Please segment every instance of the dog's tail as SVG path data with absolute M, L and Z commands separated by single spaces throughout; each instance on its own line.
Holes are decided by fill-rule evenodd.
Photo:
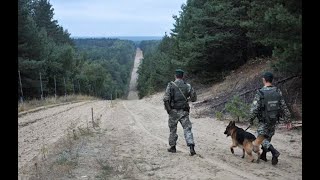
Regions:
M 266 135 L 258 135 L 258 137 L 251 143 L 255 146 L 260 146 L 262 143 L 264 139 L 268 138 L 268 136 Z

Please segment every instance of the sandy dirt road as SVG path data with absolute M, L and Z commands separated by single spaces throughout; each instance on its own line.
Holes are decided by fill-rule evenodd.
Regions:
M 90 109 L 94 106 L 96 116 L 101 116 L 101 133 L 87 139 L 79 151 L 78 165 L 72 171 L 73 177 L 65 176 L 59 179 L 97 179 L 103 175 L 109 179 L 289 179 L 302 179 L 302 146 L 301 131 L 297 130 L 288 131 L 284 130 L 277 130 L 272 140 L 273 144 L 281 152 L 278 165 L 272 167 L 271 162 L 250 163 L 245 159 L 241 158 L 242 150 L 236 147 L 234 156 L 230 151 L 231 139 L 223 134 L 228 122 L 222 122 L 212 118 L 194 118 L 196 109 L 191 107 L 191 118 L 192 123 L 197 155 L 189 157 L 189 150 L 184 139 L 182 127 L 178 124 L 178 139 L 177 153 L 167 153 L 169 130 L 167 122 L 168 118 L 161 99 L 163 94 L 159 93 L 138 101 L 137 96 L 132 96 L 127 100 L 120 100 L 114 101 L 112 106 L 106 101 L 85 102 L 55 107 L 23 116 L 19 118 L 19 173 L 22 172 L 24 166 L 32 165 L 32 160 L 38 155 L 44 142 L 48 145 L 53 144 L 64 135 L 68 124 L 73 123 L 79 125 L 85 125 L 86 119 L 90 118 Z M 142 54 L 136 56 L 135 63 L 141 59 Z M 267 153 L 267 158 L 271 161 L 271 154 Z M 247 130 L 255 134 L 254 128 Z M 246 128 L 246 124 L 238 126 Z M 107 171 L 104 167 L 111 167 Z M 137 54 L 142 53 L 138 49 Z
M 137 71 L 140 64 L 142 57 L 143 59 L 143 54 L 140 48 L 137 48 L 136 53 L 134 64 L 134 66 L 131 74 L 131 78 L 129 86 L 129 91 L 128 98 L 126 99 L 130 100 L 134 99 L 138 99 L 137 84 L 137 80 L 138 76 Z

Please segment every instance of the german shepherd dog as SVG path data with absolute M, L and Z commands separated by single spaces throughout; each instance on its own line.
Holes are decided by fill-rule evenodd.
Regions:
M 257 138 L 251 133 L 245 131 L 241 128 L 240 128 L 235 125 L 235 121 L 231 121 L 227 127 L 224 133 L 225 134 L 228 136 L 231 136 L 232 140 L 232 144 L 230 148 L 230 149 L 233 155 L 234 154 L 234 150 L 233 148 L 238 146 L 239 147 L 243 149 L 243 153 L 242 158 L 246 157 L 245 156 L 245 151 L 249 156 L 249 162 L 253 162 L 254 160 L 253 156 L 252 155 L 252 151 L 258 154 L 257 164 L 258 162 L 259 164 L 260 154 L 260 148 L 259 148 L 262 143 L 262 142 L 266 137 L 263 135 L 257 137 Z

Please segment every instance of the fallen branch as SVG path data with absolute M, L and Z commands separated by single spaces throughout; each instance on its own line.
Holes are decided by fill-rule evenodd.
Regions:
M 299 124 L 292 123 L 292 128 L 291 126 L 292 129 L 302 127 L 302 124 L 303 123 Z M 277 127 L 280 129 L 288 129 L 288 127 L 284 124 L 282 124 Z
M 273 84 L 277 85 L 281 83 L 285 83 L 287 81 L 297 77 L 302 77 L 300 76 L 296 75 L 294 76 L 288 77 L 278 81 Z M 239 94 L 238 96 L 242 96 L 252 92 L 255 91 L 256 91 L 260 88 L 255 88 L 250 90 L 249 90 Z M 202 103 L 206 103 L 211 101 L 215 99 L 216 98 L 210 98 L 212 99 L 207 99 L 199 102 L 193 105 L 198 105 Z M 228 98 L 226 98 L 228 99 L 215 105 L 211 106 L 211 108 L 214 108 L 222 104 L 224 104 L 228 102 L 230 97 Z
M 301 75 L 296 75 L 294 76 L 290 76 L 292 77 L 285 78 L 276 82 L 275 84 L 277 85 L 281 83 L 283 83 L 287 81 L 297 77 L 301 77 Z
M 285 78 L 274 83 L 276 85 L 281 84 L 279 83 L 283 83 L 287 81 L 296 77 L 299 77 L 297 76 L 290 76 L 292 77 Z M 242 96 L 248 93 L 258 90 L 260 88 L 254 88 L 256 89 L 252 89 L 238 95 L 241 96 Z

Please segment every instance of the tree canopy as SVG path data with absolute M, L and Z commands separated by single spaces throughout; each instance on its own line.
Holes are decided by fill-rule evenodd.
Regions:
M 174 68 L 184 68 L 189 77 L 195 77 L 202 83 L 209 83 L 221 81 L 227 73 L 245 63 L 251 58 L 272 56 L 278 59 L 273 65 L 274 70 L 292 74 L 300 74 L 302 62 L 302 41 L 301 32 L 302 16 L 301 1 L 293 0 L 273 0 L 269 1 L 249 0 L 187 0 L 186 4 L 182 4 L 180 14 L 172 16 L 175 21 L 173 30 L 168 37 L 167 33 L 160 42 L 142 42 L 140 45 L 145 52 L 145 56 L 140 67 L 138 85 L 141 97 L 156 91 L 163 90 L 164 84 L 172 78 Z
M 112 94 L 118 97 L 126 95 L 128 88 L 129 77 L 133 64 L 135 49 L 135 45 L 133 41 L 129 41 L 116 39 L 72 39 L 69 32 L 57 23 L 59 22 L 53 19 L 54 13 L 54 9 L 48 0 L 18 0 L 18 69 L 20 73 L 24 98 L 39 98 L 41 94 L 40 74 L 41 72 L 42 87 L 44 96 L 53 96 L 56 89 L 56 94 L 59 95 L 78 93 L 86 94 L 106 98 L 110 98 Z M 18 92 L 20 96 L 22 95 L 19 88 Z

